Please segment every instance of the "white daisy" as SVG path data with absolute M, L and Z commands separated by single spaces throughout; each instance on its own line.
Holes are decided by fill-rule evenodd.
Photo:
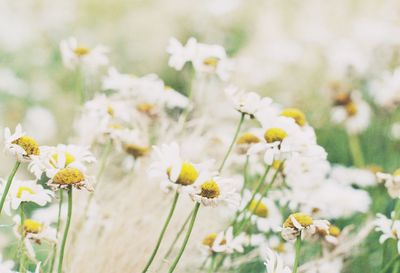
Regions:
M 91 185 L 94 179 L 92 176 L 87 175 L 84 171 L 77 168 L 67 167 L 68 168 L 48 170 L 47 173 L 50 179 L 47 184 L 54 190 L 60 189 L 61 188 L 65 188 L 74 187 L 78 189 L 84 188 L 90 191 L 94 191 Z
M 10 128 L 5 128 L 4 134 L 5 146 L 5 150 L 12 155 L 15 156 L 18 161 L 23 162 L 27 162 L 31 161 L 35 157 L 40 155 L 40 149 L 37 143 L 34 139 L 24 133 L 20 124 L 19 123 L 16 127 L 14 134 L 11 134 Z
M 382 233 L 378 241 L 382 244 L 388 239 L 393 239 L 397 241 L 397 247 L 399 255 L 400 253 L 400 220 L 396 220 L 388 219 L 385 215 L 381 214 L 377 214 L 377 218 L 375 222 L 376 227 L 376 231 L 380 232 Z
M 248 239 L 246 235 L 242 233 L 235 237 L 233 235 L 233 230 L 231 226 L 225 231 L 218 233 L 212 233 L 208 235 L 203 239 L 202 243 L 203 247 L 205 247 L 208 252 L 215 253 L 224 253 L 231 254 L 236 252 L 241 254 L 244 250 L 244 245 L 247 243 Z
M 289 267 L 284 265 L 282 258 L 276 253 L 271 250 L 270 248 L 266 248 L 265 251 L 266 260 L 265 265 L 267 270 L 266 273 L 291 273 L 292 271 Z
M 5 260 L 4 262 L 2 255 L 0 255 L 0 272 L 5 273 L 16 273 L 18 272 L 13 270 L 15 263 L 14 262 L 10 260 Z
M 302 213 L 292 213 L 286 220 L 283 224 L 283 226 L 281 234 L 284 239 L 288 241 L 295 241 L 298 236 L 301 236 L 301 240 L 312 235 L 319 229 L 320 230 L 325 229 L 328 233 L 329 226 L 329 222 L 325 220 L 315 220 L 310 216 L 306 214 Z
M 388 191 L 389 195 L 393 198 L 399 198 L 400 196 L 400 169 L 398 169 L 392 174 L 379 172 L 376 174 L 379 182 L 384 184 Z

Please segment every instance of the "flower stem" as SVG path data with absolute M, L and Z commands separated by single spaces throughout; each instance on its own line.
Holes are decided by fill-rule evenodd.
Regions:
M 229 155 L 230 154 L 235 143 L 239 133 L 242 125 L 244 121 L 245 115 L 246 114 L 242 113 L 241 116 L 240 120 L 238 124 L 237 128 L 231 143 L 225 156 L 218 170 L 218 172 L 221 172 L 224 166 Z
M 58 214 L 58 218 L 56 228 L 56 237 L 58 238 L 61 222 L 61 215 L 63 199 L 63 192 L 61 189 L 59 192 L 59 201 Z M 57 244 L 55 243 L 53 247 L 53 251 L 52 258 L 51 262 L 50 267 L 49 273 L 52 273 L 54 269 L 55 261 L 57 253 Z
M 165 255 L 163 259 L 167 259 L 171 253 L 175 245 L 179 239 L 183 232 L 190 220 L 193 212 L 192 210 L 189 215 L 187 217 L 184 223 L 178 232 L 175 238 Z
M 214 271 L 215 263 L 216 259 L 216 255 L 214 254 L 212 254 L 210 265 L 208 272 L 209 273 L 213 273 Z
M 356 167 L 363 167 L 364 165 L 364 160 L 362 151 L 358 135 L 353 134 L 349 134 L 351 135 L 348 135 L 349 140 L 349 144 L 351 153 L 353 159 L 353 163 L 354 163 Z
M 194 207 L 192 216 L 187 233 L 186 234 L 184 241 L 178 254 L 170 268 L 169 267 L 168 273 L 172 273 L 175 269 L 185 249 L 190 237 L 197 215 L 198 212 L 200 207 L 200 203 L 196 203 L 195 207 Z
M 63 260 L 64 256 L 65 247 L 67 238 L 72 216 L 72 200 L 73 202 L 72 195 L 72 188 L 73 187 L 69 186 L 68 191 L 68 211 L 67 215 L 66 224 L 64 231 L 63 237 L 61 245 L 60 250 L 58 265 L 58 273 L 62 273 Z
M 24 207 L 24 202 L 21 202 L 20 207 L 20 218 L 21 222 L 20 229 L 21 229 L 20 233 L 21 237 L 20 248 L 20 258 L 19 271 L 20 273 L 24 273 L 26 272 L 25 259 L 25 249 L 24 242 L 25 238 L 24 225 L 25 218 Z
M 18 161 L 17 161 L 14 166 L 11 173 L 8 178 L 4 189 L 3 192 L 0 202 L 0 216 L 6 199 L 7 195 L 12 183 L 14 177 L 21 163 Z
M 387 265 L 383 267 L 381 271 L 378 272 L 380 273 L 384 273 L 388 271 L 391 267 L 397 260 L 399 257 L 400 256 L 396 255 L 386 264 Z
M 295 243 L 295 258 L 294 262 L 293 269 L 292 273 L 297 273 L 297 269 L 298 269 L 300 255 L 301 245 L 301 236 L 298 236 Z
M 175 210 L 176 206 L 179 197 L 179 193 L 180 192 L 176 191 L 175 196 L 173 200 L 172 205 L 170 209 L 169 213 L 162 229 L 160 234 L 156 245 L 151 255 L 151 256 L 142 272 L 143 273 L 147 272 L 147 271 L 151 265 L 158 251 L 162 241 L 167 228 L 169 224 Z

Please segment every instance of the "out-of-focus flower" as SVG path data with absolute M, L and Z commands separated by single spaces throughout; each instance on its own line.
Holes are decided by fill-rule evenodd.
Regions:
M 11 210 L 17 210 L 21 203 L 22 202 L 31 202 L 35 203 L 40 206 L 43 206 L 50 202 L 51 202 L 53 196 L 53 192 L 45 189 L 34 180 L 14 180 L 7 196 L 5 207 L 4 210 L 9 215 L 11 215 Z M 2 185 L 2 189 L 5 184 L 4 180 L 0 179 Z
M 0 272 L 5 273 L 17 273 L 17 272 L 13 270 L 15 264 L 14 262 L 10 260 L 5 260 L 4 262 L 2 255 L 0 255 Z
M 376 185 L 377 180 L 375 175 L 372 171 L 365 169 L 360 169 L 353 167 L 347 167 L 339 165 L 334 165 L 330 173 L 330 177 L 339 183 L 346 185 L 356 185 L 362 187 L 366 187 Z
M 98 67 L 107 65 L 109 61 L 106 55 L 109 50 L 105 47 L 101 45 L 91 48 L 88 47 L 79 43 L 77 39 L 73 37 L 71 37 L 66 40 L 61 41 L 60 45 L 60 49 L 62 57 L 63 62 L 66 67 L 70 69 L 75 69 L 81 66 L 90 70 L 96 70 Z
M 389 195 L 393 198 L 399 198 L 400 196 L 400 169 L 398 169 L 392 174 L 379 172 L 376 174 L 379 182 L 384 183 L 384 184 L 388 191 Z
M 391 137 L 396 140 L 400 140 L 400 122 L 396 122 L 392 124 L 390 132 Z
M 32 160 L 35 156 L 39 156 L 40 152 L 40 149 L 36 141 L 31 137 L 27 135 L 23 132 L 20 124 L 18 124 L 13 135 L 9 128 L 5 128 L 4 134 L 5 146 L 5 150 L 12 155 L 16 156 L 16 159 L 21 162 L 28 162 Z
M 233 237 L 233 230 L 231 226 L 227 230 L 219 233 L 212 233 L 208 235 L 203 239 L 202 243 L 209 251 L 213 252 L 231 254 L 236 252 L 241 254 L 244 250 L 244 246 L 248 240 L 246 234 L 242 233 L 237 236 Z
M 374 99 L 375 103 L 386 110 L 392 110 L 396 109 L 396 106 L 400 104 L 400 68 L 398 68 L 392 73 L 385 73 L 380 79 L 373 82 L 371 84 L 370 92 Z
M 377 218 L 375 222 L 376 227 L 376 231 L 380 232 L 382 233 L 378 241 L 382 244 L 388 239 L 393 239 L 397 241 L 397 247 L 399 255 L 400 253 L 400 220 L 396 220 L 388 219 L 385 215 L 381 214 L 377 214 Z
M 266 252 L 265 256 L 267 257 L 266 260 L 265 265 L 267 270 L 266 273 L 290 273 L 293 271 L 287 266 L 285 266 L 280 256 L 269 248 L 266 248 L 265 251 Z

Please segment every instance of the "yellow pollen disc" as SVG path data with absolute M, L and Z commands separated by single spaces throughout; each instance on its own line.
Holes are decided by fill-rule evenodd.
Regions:
M 383 171 L 382 167 L 381 167 L 378 165 L 370 165 L 366 167 L 366 169 L 376 174 L 376 173 L 381 172 Z
M 346 105 L 350 103 L 351 103 L 351 97 L 349 93 L 347 92 L 341 91 L 337 93 L 334 98 L 334 104 L 337 105 Z
M 183 162 L 182 164 L 180 173 L 175 183 L 182 185 L 190 185 L 194 183 L 198 177 L 199 176 L 198 172 L 195 167 L 191 163 L 187 162 Z M 169 177 L 170 179 L 171 173 L 171 167 L 167 169 L 168 178 Z
M 220 190 L 218 184 L 213 180 L 211 180 L 206 182 L 201 185 L 201 191 L 200 195 L 203 197 L 211 199 L 213 198 L 217 198 L 220 194 Z
M 23 136 L 13 141 L 12 143 L 17 145 L 23 148 L 28 156 L 31 155 L 39 155 L 40 153 L 39 147 L 37 142 L 32 138 L 28 136 Z
M 214 57 L 208 57 L 203 60 L 203 64 L 207 66 L 209 66 L 215 68 L 217 67 L 219 60 L 218 58 Z
M 79 46 L 74 49 L 74 53 L 79 57 L 85 56 L 85 55 L 89 54 L 90 50 L 89 48 L 83 46 Z
M 65 164 L 64 168 L 65 167 L 74 162 L 75 161 L 75 157 L 71 154 L 67 152 L 64 153 L 65 157 Z M 55 162 L 59 161 L 58 160 L 58 155 L 57 153 L 53 155 L 52 158 L 54 161 Z M 56 167 L 56 164 L 52 163 L 50 164 L 54 166 L 52 167 Z
M 30 194 L 34 194 L 34 192 L 31 188 L 22 186 L 18 188 L 17 197 L 17 198 L 21 198 L 22 194 L 24 191 L 30 193 Z
M 281 141 L 285 138 L 287 137 L 287 133 L 283 130 L 279 128 L 271 128 L 267 130 L 264 135 L 265 140 L 269 143 L 272 143 L 277 141 Z
M 124 148 L 126 152 L 136 158 L 144 156 L 149 153 L 149 148 L 144 146 L 141 146 L 133 144 L 127 144 L 129 145 L 125 145 Z
M 337 237 L 339 236 L 341 232 L 340 228 L 334 225 L 330 225 L 329 230 L 329 234 L 332 236 Z
M 293 213 L 295 214 L 291 214 L 286 220 L 283 225 L 286 228 L 290 227 L 291 228 L 296 228 L 292 222 L 291 217 L 294 217 L 297 221 L 302 227 L 306 227 L 310 226 L 313 222 L 313 221 L 312 217 L 306 214 L 302 213 Z
M 259 217 L 266 218 L 268 217 L 269 211 L 266 205 L 262 202 L 256 201 L 257 200 L 252 200 L 248 208 L 248 210 L 254 214 L 255 215 Z
M 400 168 L 396 170 L 395 170 L 393 174 L 393 176 L 400 176 Z
M 154 110 L 155 106 L 154 104 L 148 103 L 141 103 L 137 105 L 136 104 L 136 109 L 141 112 L 144 113 L 149 114 Z
M 304 113 L 298 109 L 294 108 L 287 108 L 282 111 L 281 115 L 287 117 L 293 118 L 298 125 L 300 126 L 304 126 L 306 123 L 306 118 Z
M 84 174 L 79 170 L 75 168 L 65 168 L 61 170 L 57 172 L 57 173 L 53 178 L 53 182 L 57 184 L 64 185 L 70 185 L 79 183 L 85 180 Z
M 123 129 L 123 126 L 122 125 L 117 123 L 112 123 L 114 124 L 110 124 L 107 126 L 111 129 Z
M 115 111 L 114 110 L 112 106 L 108 106 L 107 108 L 107 112 L 110 116 L 114 116 Z
M 358 110 L 356 104 L 353 102 L 348 102 L 350 103 L 346 104 L 345 108 L 348 115 L 349 116 L 353 116 L 357 114 Z
M 259 143 L 260 141 L 260 139 L 258 137 L 251 133 L 244 133 L 242 136 L 241 135 L 237 141 L 237 144 L 250 144 Z
M 173 88 L 167 85 L 164 86 L 164 91 L 169 91 L 173 90 Z
M 40 232 L 41 231 L 43 226 L 40 222 L 30 219 L 25 219 L 23 223 L 23 227 L 24 231 L 28 233 L 32 233 L 36 234 Z
M 280 253 L 284 253 L 285 251 L 285 244 L 282 242 L 280 242 L 277 246 L 273 248 L 276 252 Z
M 211 248 L 212 247 L 217 236 L 217 233 L 212 233 L 208 235 L 203 239 L 202 244 Z
M 282 166 L 283 162 L 280 160 L 274 160 L 272 164 L 272 168 L 276 169 L 274 170 L 279 170 Z

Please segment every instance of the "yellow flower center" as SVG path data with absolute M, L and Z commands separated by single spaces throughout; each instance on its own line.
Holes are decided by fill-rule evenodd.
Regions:
M 295 214 L 291 214 L 286 220 L 283 225 L 286 228 L 290 227 L 291 228 L 296 228 L 293 223 L 291 219 L 291 217 L 294 217 L 297 222 L 303 227 L 307 227 L 311 225 L 313 222 L 313 221 L 312 217 L 306 214 L 302 213 L 293 213 Z
M 287 117 L 293 118 L 298 125 L 300 126 L 304 126 L 306 123 L 306 118 L 304 113 L 298 109 L 296 108 L 287 108 L 282 111 L 281 115 Z
M 329 230 L 329 234 L 332 236 L 337 237 L 339 236 L 341 232 L 340 228 L 334 225 L 330 225 Z
M 17 145 L 23 148 L 27 155 L 39 155 L 40 153 L 39 147 L 37 142 L 32 138 L 28 136 L 23 136 L 13 141 L 12 143 Z
M 201 185 L 201 191 L 200 195 L 203 197 L 211 199 L 213 198 L 217 198 L 220 194 L 220 189 L 218 185 L 214 180 L 211 180 L 206 182 Z
M 260 139 L 258 137 L 251 133 L 245 133 L 237 140 L 237 144 L 250 144 L 259 143 L 260 141 Z
M 208 235 L 203 239 L 202 244 L 211 248 L 213 245 L 217 236 L 217 233 L 212 233 Z
M 219 60 L 218 58 L 214 57 L 208 57 L 203 60 L 203 64 L 207 66 L 209 66 L 213 68 L 216 68 L 218 64 Z
M 273 169 L 278 170 L 282 167 L 283 161 L 279 160 L 274 160 L 272 164 L 272 168 L 275 168 Z
M 279 128 L 271 128 L 267 130 L 264 135 L 265 140 L 269 143 L 272 143 L 277 141 L 281 141 L 285 138 L 287 137 L 287 133 L 283 130 Z
M 182 185 L 186 185 L 185 186 L 193 184 L 195 182 L 199 175 L 197 169 L 191 163 L 187 162 L 183 162 L 182 164 L 180 173 L 175 183 Z M 168 177 L 171 179 L 171 168 L 170 166 L 167 170 Z
M 164 91 L 170 91 L 174 89 L 170 86 L 166 85 L 164 87 Z
M 112 106 L 108 106 L 107 108 L 107 112 L 110 116 L 114 116 L 115 112 L 113 107 Z
M 129 154 L 136 158 L 144 156 L 149 152 L 149 148 L 147 147 L 137 145 L 133 144 L 128 144 L 124 146 L 125 151 Z
M 378 165 L 370 165 L 366 167 L 366 169 L 374 173 L 375 174 L 379 172 L 382 172 L 383 171 L 382 167 L 381 167 Z
M 280 242 L 277 246 L 273 248 L 276 252 L 280 253 L 284 253 L 285 251 L 285 244 L 282 242 Z
M 147 114 L 151 114 L 153 111 L 155 107 L 155 105 L 150 103 L 141 103 L 136 105 L 136 109 L 140 112 Z
M 340 91 L 335 95 L 334 100 L 334 105 L 341 105 L 341 106 L 349 104 L 352 100 L 350 94 L 348 92 Z
M 30 219 L 25 219 L 23 223 L 23 228 L 25 232 L 30 233 L 38 234 L 42 230 L 43 226 L 40 222 Z
M 346 104 L 345 108 L 348 115 L 348 116 L 352 117 L 350 116 L 355 116 L 357 114 L 358 110 L 356 104 L 353 102 L 348 102 L 350 103 Z
M 71 154 L 68 152 L 64 152 L 65 158 L 65 166 L 63 167 L 67 167 L 67 166 L 75 161 L 75 157 Z M 54 162 L 58 162 L 58 153 L 54 153 L 56 154 L 53 154 L 52 159 L 55 161 L 50 163 L 54 167 L 56 167 L 56 164 Z
M 259 217 L 266 218 L 268 217 L 269 211 L 266 205 L 262 202 L 256 201 L 257 200 L 252 200 L 248 208 L 248 210 L 254 214 L 255 215 Z
M 400 168 L 396 170 L 395 170 L 393 174 L 393 176 L 400 176 Z
M 83 46 L 79 46 L 74 49 L 74 53 L 79 57 L 85 56 L 85 55 L 89 54 L 90 50 L 89 48 Z
M 18 188 L 17 197 L 17 198 L 21 198 L 22 194 L 24 191 L 30 193 L 30 194 L 34 194 L 34 191 L 30 188 L 28 187 L 22 186 Z
M 79 170 L 75 168 L 64 168 L 57 172 L 57 174 L 53 177 L 53 181 L 55 184 L 66 185 L 70 185 L 79 183 L 85 180 L 84 174 Z
M 121 124 L 117 123 L 111 123 L 113 124 L 109 124 L 108 127 L 111 129 L 123 129 L 123 126 Z

